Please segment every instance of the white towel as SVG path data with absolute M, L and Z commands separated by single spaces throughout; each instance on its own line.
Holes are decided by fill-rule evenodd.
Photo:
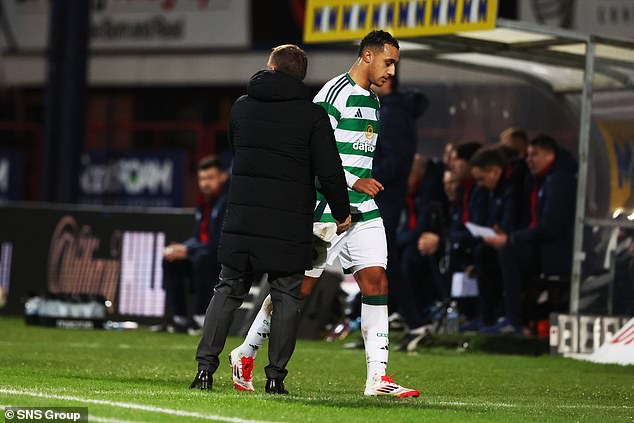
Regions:
M 337 236 L 337 224 L 333 222 L 313 222 L 313 234 L 317 237 L 326 242 L 329 243 Z

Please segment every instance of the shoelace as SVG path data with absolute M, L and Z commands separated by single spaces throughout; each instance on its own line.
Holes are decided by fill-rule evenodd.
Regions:
M 249 381 L 252 379 L 252 373 L 254 369 L 255 366 L 254 361 L 252 357 L 242 357 L 241 362 L 242 360 L 242 371 L 244 380 Z
M 396 384 L 393 379 L 394 374 L 392 374 L 389 376 L 386 375 L 381 377 L 381 379 L 382 381 L 394 384 Z

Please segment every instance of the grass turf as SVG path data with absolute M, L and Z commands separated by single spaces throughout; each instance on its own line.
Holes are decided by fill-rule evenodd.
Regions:
M 227 354 L 240 340 L 229 338 L 211 393 L 186 389 L 196 370 L 194 355 L 198 338 L 181 335 L 157 334 L 142 330 L 130 332 L 110 331 L 80 331 L 29 327 L 19 319 L 2 317 L 0 321 L 0 406 L 87 406 L 91 417 L 104 422 L 232 421 L 307 422 L 357 422 L 380 421 L 416 422 L 634 422 L 634 366 L 600 365 L 547 356 L 537 357 L 507 356 L 476 353 L 460 353 L 445 349 L 421 350 L 417 355 L 391 352 L 389 370 L 397 373 L 395 381 L 421 390 L 419 399 L 367 398 L 362 395 L 365 374 L 364 353 L 360 350 L 344 350 L 339 343 L 300 341 L 290 365 L 286 386 L 292 394 L 286 397 L 270 396 L 263 393 L 266 352 L 262 351 L 256 363 L 255 379 L 256 393 L 239 392 L 233 389 Z

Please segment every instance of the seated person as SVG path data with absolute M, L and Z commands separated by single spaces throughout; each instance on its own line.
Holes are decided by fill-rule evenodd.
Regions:
M 422 291 L 419 302 L 419 321 L 422 314 L 424 323 L 429 323 L 429 316 L 425 316 L 424 309 L 432 307 L 435 302 L 448 300 L 451 274 L 455 271 L 463 271 L 465 266 L 473 264 L 471 247 L 475 240 L 464 227 L 464 223 L 468 221 L 484 224 L 486 205 L 486 192 L 476 187 L 470 174 L 469 160 L 482 145 L 476 142 L 465 142 L 457 145 L 449 150 L 448 165 L 449 171 L 443 173 L 437 171 L 432 185 L 428 186 L 421 185 L 421 195 L 429 197 L 431 192 L 437 192 L 434 198 L 430 198 L 425 207 L 419 207 L 414 240 L 403 250 L 402 267 L 404 278 L 409 281 L 409 285 Z M 421 336 L 413 336 L 407 340 L 409 350 L 413 349 L 415 342 L 420 341 Z M 444 186 L 439 182 L 442 173 Z
M 413 162 L 408 181 L 407 190 L 407 194 L 405 198 L 405 211 L 402 217 L 398 232 L 397 243 L 401 249 L 413 241 L 415 244 L 422 233 L 429 230 L 430 221 L 427 218 L 427 212 L 430 206 L 437 203 L 442 203 L 443 207 L 447 205 L 447 198 L 443 186 L 443 176 L 447 171 L 445 169 L 445 164 L 434 159 L 424 160 L 420 154 L 416 154 Z
M 489 192 L 488 209 L 485 225 L 508 233 L 518 228 L 520 221 L 522 185 L 525 177 L 523 173 L 517 173 L 513 162 L 507 163 L 501 151 L 497 148 L 488 147 L 479 151 L 470 161 L 472 175 L 478 185 Z M 474 267 L 479 293 L 479 318 L 462 330 L 478 330 L 481 325 L 490 326 L 503 314 L 503 296 L 502 279 L 498 254 L 497 250 L 489 245 L 481 242 L 476 245 L 474 252 Z
M 420 235 L 424 232 L 435 231 L 440 232 L 445 213 L 447 200 L 442 188 L 443 164 L 434 160 L 424 161 L 421 156 L 417 155 L 414 160 L 408 183 L 408 190 L 406 200 L 406 208 L 397 237 L 401 259 L 400 264 L 401 268 L 402 280 L 398 290 L 394 290 L 391 294 L 394 298 L 397 312 L 401 315 L 408 328 L 408 335 L 420 335 L 425 333 L 424 325 L 429 322 L 425 315 L 424 309 L 438 299 L 442 299 L 446 296 L 439 290 L 437 272 L 430 257 L 423 257 L 419 254 L 417 246 Z
M 576 179 L 576 164 L 568 152 L 558 147 L 554 139 L 546 135 L 540 135 L 529 142 L 526 160 L 530 174 L 526 179 L 523 195 L 520 229 L 506 231 L 500 230 L 498 234 L 484 239 L 487 244 L 499 250 L 504 290 L 505 317 L 494 325 L 482 329 L 483 332 L 496 333 L 522 333 L 522 300 L 524 289 L 530 280 L 541 275 L 552 276 L 569 276 L 572 264 L 572 246 L 574 230 Z
M 459 184 L 456 194 L 456 201 L 450 205 L 450 215 L 449 226 L 446 232 L 444 245 L 448 246 L 447 252 L 449 263 L 447 289 L 451 289 L 452 274 L 457 273 L 463 273 L 474 278 L 474 250 L 480 240 L 473 237 L 466 228 L 465 223 L 470 222 L 481 225 L 486 223 L 489 194 L 486 189 L 477 186 L 471 172 L 469 162 L 474 155 L 482 148 L 482 144 L 478 142 L 464 142 L 455 146 L 454 153 L 450 161 L 450 169 Z M 470 321 L 477 313 L 477 300 L 469 298 L 463 298 L 457 302 L 462 315 Z
M 199 202 L 195 215 L 194 231 L 191 237 L 182 243 L 173 243 L 164 249 L 163 270 L 163 282 L 166 293 L 166 306 L 171 307 L 172 317 L 163 329 L 172 332 L 198 334 L 203 324 L 206 309 L 210 301 L 220 270 L 217 258 L 217 252 L 221 228 L 225 213 L 228 175 L 220 161 L 214 157 L 206 157 L 201 160 L 198 167 Z M 191 322 L 188 317 L 186 280 L 190 281 L 190 289 L 195 295 L 195 308 Z
M 501 132 L 499 136 L 499 145 L 505 154 L 524 160 L 526 156 L 526 152 L 528 143 L 528 138 L 526 132 L 520 128 L 510 127 Z
M 468 222 L 484 225 L 487 217 L 488 195 L 486 190 L 477 186 L 471 172 L 471 168 L 469 162 L 474 155 L 482 148 L 482 144 L 478 142 L 464 142 L 455 146 L 454 153 L 449 165 L 450 170 L 459 183 L 456 195 L 456 201 L 451 205 L 450 228 L 448 234 L 451 245 L 451 251 L 452 273 L 467 270 L 473 265 L 473 248 L 477 242 L 464 225 Z

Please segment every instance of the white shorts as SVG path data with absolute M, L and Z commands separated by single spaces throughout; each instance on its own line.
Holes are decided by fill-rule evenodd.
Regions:
M 385 269 L 387 265 L 387 245 L 385 231 L 382 218 L 378 218 L 367 221 L 352 223 L 349 230 L 337 236 L 329 243 L 316 239 L 314 244 L 317 256 L 313 261 L 313 269 L 305 272 L 305 276 L 319 278 L 327 265 L 332 265 L 338 256 L 344 270 L 353 274 L 365 268 L 378 266 Z

